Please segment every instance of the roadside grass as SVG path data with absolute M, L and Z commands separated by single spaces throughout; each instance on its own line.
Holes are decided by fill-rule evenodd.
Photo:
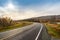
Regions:
M 28 25 L 32 24 L 32 22 L 22 21 L 23 22 L 18 22 L 18 23 L 11 26 L 7 26 L 7 27 L 0 28 L 0 32 L 2 32 L 15 29 L 18 28 L 24 27 Z
M 60 38 L 60 24 L 53 24 L 47 23 L 45 24 L 47 29 L 48 29 L 48 33 L 53 37 L 58 38 Z

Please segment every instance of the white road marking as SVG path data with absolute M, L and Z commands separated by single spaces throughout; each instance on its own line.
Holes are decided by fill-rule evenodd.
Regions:
M 41 27 L 36 38 L 34 39 L 37 40 L 38 40 L 38 38 L 43 28 L 43 25 L 41 23 Z

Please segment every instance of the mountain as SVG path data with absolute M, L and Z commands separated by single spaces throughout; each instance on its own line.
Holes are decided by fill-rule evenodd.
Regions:
M 54 21 L 59 21 L 60 23 L 60 15 L 53 15 L 49 16 L 44 16 L 31 18 L 22 20 L 19 21 L 27 21 L 38 22 L 42 21 L 43 22 Z

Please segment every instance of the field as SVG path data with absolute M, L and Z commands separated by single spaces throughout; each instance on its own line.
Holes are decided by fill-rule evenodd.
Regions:
M 55 24 L 45 23 L 46 26 L 48 30 L 48 32 L 51 36 L 56 38 L 60 38 L 60 24 Z
M 6 31 L 18 28 L 26 26 L 32 24 L 32 22 L 24 21 L 15 21 L 9 18 L 0 18 L 0 32 Z

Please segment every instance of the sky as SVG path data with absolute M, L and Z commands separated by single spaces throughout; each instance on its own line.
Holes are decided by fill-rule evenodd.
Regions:
M 0 17 L 9 17 L 14 20 L 18 20 L 30 18 L 35 17 L 45 16 L 52 15 L 60 15 L 60 0 L 0 0 Z

